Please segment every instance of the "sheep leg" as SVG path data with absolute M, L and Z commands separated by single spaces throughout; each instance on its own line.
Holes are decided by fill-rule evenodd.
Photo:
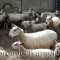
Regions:
M 53 43 L 51 47 L 50 45 L 50 49 L 55 49 L 55 43 Z
M 8 24 L 6 23 L 4 23 L 4 28 L 8 29 L 6 28 L 8 28 Z

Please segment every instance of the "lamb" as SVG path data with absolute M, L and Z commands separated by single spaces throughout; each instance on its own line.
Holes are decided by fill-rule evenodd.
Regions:
M 12 26 L 14 27 L 10 30 L 9 35 L 9 36 L 14 37 L 18 36 L 16 37 L 18 37 L 20 41 L 24 43 L 24 47 L 27 48 L 52 48 L 53 50 L 54 45 L 55 45 L 53 41 L 53 40 L 57 40 L 57 33 L 55 31 L 47 29 L 48 30 L 45 30 L 33 33 L 24 33 L 23 29 L 22 29 L 19 27 L 15 25 Z
M 8 52 L 4 50 L 0 50 L 0 60 L 6 60 L 10 57 L 9 56 Z
M 55 42 L 56 46 L 55 44 L 55 48 L 54 51 L 49 49 L 40 49 L 42 48 L 36 49 L 26 49 L 23 45 L 24 43 L 19 42 L 21 41 L 17 41 L 13 43 L 11 47 L 14 49 L 20 50 L 21 54 L 20 58 L 21 57 L 23 59 L 38 60 L 58 60 L 60 56 L 59 52 L 60 54 L 60 43 Z

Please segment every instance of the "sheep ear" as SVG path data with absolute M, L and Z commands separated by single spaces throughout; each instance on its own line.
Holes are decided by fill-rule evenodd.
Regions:
M 19 44 L 22 45 L 24 45 L 24 43 Z
M 56 43 L 56 44 L 58 43 L 54 40 L 53 39 L 54 43 Z
M 12 23 L 12 27 L 15 27 L 16 25 Z

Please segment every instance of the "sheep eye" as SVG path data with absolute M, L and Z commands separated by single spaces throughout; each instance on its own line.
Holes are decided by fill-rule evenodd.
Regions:
M 18 30 L 16 29 L 15 29 L 14 32 Z
M 14 32 L 20 29 L 18 28 L 14 30 Z
M 16 47 L 18 44 L 15 44 Z

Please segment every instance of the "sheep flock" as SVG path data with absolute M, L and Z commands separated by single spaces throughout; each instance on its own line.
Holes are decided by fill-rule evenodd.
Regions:
M 9 29 L 10 30 L 8 35 L 11 39 L 15 38 L 19 40 L 15 42 L 14 41 L 11 45 L 11 48 L 17 51 L 18 51 L 19 55 L 19 59 L 21 58 L 22 60 L 26 60 L 24 59 L 29 60 L 27 59 L 32 60 L 59 60 L 60 56 L 60 50 L 59 52 L 60 48 L 60 43 L 59 43 L 55 41 L 59 41 L 59 40 L 58 36 L 59 38 L 60 24 L 60 13 L 58 12 L 59 13 L 55 12 L 43 12 L 40 14 L 35 11 L 30 9 L 26 11 L 22 11 L 22 13 L 19 8 L 18 12 L 7 12 L 2 9 L 0 11 L 0 28 L 7 29 Z M 11 58 L 11 56 L 8 51 L 2 50 L 0 50 L 0 59 L 3 60 L 13 60 L 8 58 Z M 13 58 L 15 60 L 16 58 L 15 59 Z

